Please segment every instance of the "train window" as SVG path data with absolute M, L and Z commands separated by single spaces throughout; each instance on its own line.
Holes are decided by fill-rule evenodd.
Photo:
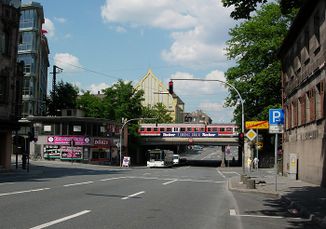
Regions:
M 206 129 L 204 128 L 200 128 L 200 131 L 204 131 Z
M 187 127 L 187 131 L 192 131 L 192 128 L 191 127 Z
M 160 131 L 165 131 L 165 128 L 160 128 Z
M 198 132 L 198 128 L 194 128 L 195 133 L 197 130 Z
M 167 128 L 167 131 L 172 131 L 172 128 Z
M 226 131 L 232 131 L 232 129 L 233 128 L 230 127 L 226 128 Z
M 146 131 L 151 131 L 151 128 L 146 128 Z
M 211 128 L 208 128 L 209 133 L 211 130 Z
M 186 128 L 182 127 L 180 128 L 180 132 L 185 132 Z
M 140 127 L 140 131 L 144 131 L 146 129 L 142 127 L 141 129 Z
M 154 128 L 154 131 L 158 131 L 158 128 Z
M 216 128 L 212 128 L 213 133 L 214 132 L 217 132 L 219 130 Z
M 220 131 L 225 131 L 225 128 L 220 128 Z

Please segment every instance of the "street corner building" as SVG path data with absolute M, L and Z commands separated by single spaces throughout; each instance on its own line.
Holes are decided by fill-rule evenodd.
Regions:
M 12 132 L 18 128 L 18 119 L 20 118 L 21 110 L 22 96 L 21 91 L 23 79 L 23 64 L 17 63 L 17 48 L 19 33 L 20 7 L 20 1 L 14 0 L 0 0 L 0 170 L 6 169 L 4 170 L 10 169 L 12 146 Z
M 326 2 L 322 0 L 306 1 L 296 16 L 282 45 L 279 52 L 279 57 L 281 61 L 282 69 L 281 73 L 282 77 L 282 88 L 283 108 L 285 111 L 285 131 L 283 137 L 283 172 L 294 179 L 298 179 L 326 187 L 326 170 L 325 107 L 325 89 L 326 81 L 325 70 L 326 48 L 326 27 L 325 16 Z

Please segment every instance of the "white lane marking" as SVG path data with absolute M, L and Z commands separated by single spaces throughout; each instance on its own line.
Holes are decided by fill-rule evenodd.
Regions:
M 45 191 L 43 190 L 48 190 L 51 188 L 42 188 L 40 189 L 33 189 L 29 190 L 19 191 L 4 193 L 0 193 L 0 197 L 3 196 L 5 196 L 19 194 L 32 192 Z
M 202 183 L 214 183 L 218 184 L 225 183 L 225 181 L 221 181 L 207 180 L 202 180 L 186 179 L 179 179 L 177 180 L 183 182 L 187 182 Z
M 224 174 L 218 169 L 217 168 L 217 172 L 224 178 L 226 178 Z
M 230 216 L 247 217 L 260 218 L 264 218 L 281 219 L 298 220 L 306 220 L 310 221 L 312 219 L 305 219 L 297 217 L 292 217 L 276 216 L 260 215 L 247 215 L 243 214 L 245 215 L 237 214 L 235 210 L 236 209 L 230 209 Z
M 142 192 L 135 193 L 122 198 L 120 199 L 124 200 L 129 199 L 129 198 L 137 196 L 141 194 L 145 193 L 145 191 L 140 191 Z
M 78 213 L 68 216 L 46 223 L 30 228 L 31 229 L 40 229 L 48 227 L 68 220 L 82 215 L 91 212 L 90 210 L 85 210 L 83 211 L 82 211 Z
M 235 216 L 236 214 L 236 213 L 235 209 L 230 209 L 230 216 Z
M 127 178 L 128 177 L 115 177 L 113 178 L 109 178 L 99 180 L 104 182 L 105 181 L 115 180 Z
M 175 182 L 179 180 L 175 179 L 164 183 L 161 184 L 163 185 L 167 185 Z
M 240 175 L 240 173 L 233 171 L 228 171 L 230 172 L 227 171 L 222 172 L 225 174 L 229 174 L 234 173 L 238 175 Z
M 65 187 L 75 186 L 89 184 L 94 183 L 94 181 L 85 181 L 87 182 L 74 183 L 63 185 Z

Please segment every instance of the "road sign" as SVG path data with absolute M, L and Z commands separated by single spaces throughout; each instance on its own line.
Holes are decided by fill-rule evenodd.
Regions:
M 257 135 L 256 132 L 251 129 L 246 133 L 246 135 L 251 142 Z
M 246 129 L 267 129 L 269 128 L 269 124 L 267 120 L 265 121 L 246 121 L 245 124 Z
M 272 125 L 284 125 L 284 113 L 283 109 L 269 109 L 269 124 Z
M 274 134 L 283 133 L 284 123 L 284 113 L 283 109 L 270 109 L 269 112 L 269 133 Z

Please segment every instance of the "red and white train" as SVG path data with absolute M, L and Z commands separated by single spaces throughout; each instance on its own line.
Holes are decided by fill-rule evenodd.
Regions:
M 188 136 L 197 137 L 211 137 L 209 136 L 218 137 L 233 137 L 238 136 L 238 126 L 235 124 L 207 124 L 209 125 L 201 124 L 182 123 L 158 124 L 148 124 L 144 123 L 140 125 L 138 132 L 140 136 L 168 136 L 169 132 L 171 137 L 175 136 L 184 137 Z

